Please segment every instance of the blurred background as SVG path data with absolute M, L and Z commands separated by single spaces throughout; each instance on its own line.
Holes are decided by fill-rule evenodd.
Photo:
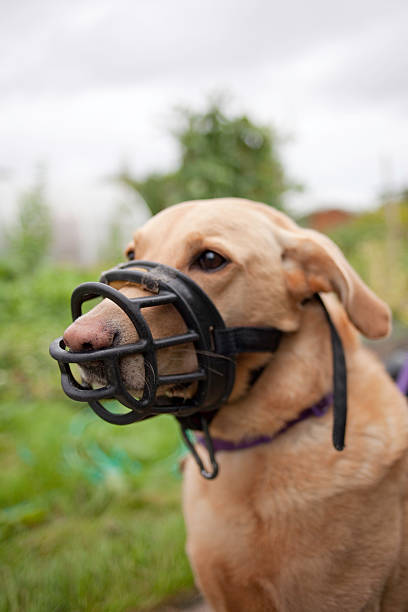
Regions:
M 284 210 L 302 224 L 330 234 L 368 284 L 391 305 L 395 320 L 393 338 L 376 346 L 382 358 L 408 350 L 408 56 L 406 49 L 408 6 L 404 0 L 347 0 L 336 4 L 317 0 L 276 3 L 265 0 L 178 1 L 16 0 L 1 6 L 0 37 L 0 455 L 2 462 L 0 496 L 0 611 L 147 610 L 190 598 L 194 584 L 185 554 L 178 462 L 182 452 L 176 425 L 166 416 L 123 429 L 109 425 L 63 396 L 57 366 L 48 355 L 48 345 L 70 322 L 69 300 L 72 289 L 80 282 L 98 279 L 99 271 L 118 262 L 135 228 L 164 207 L 188 199 L 236 195 L 265 202 Z

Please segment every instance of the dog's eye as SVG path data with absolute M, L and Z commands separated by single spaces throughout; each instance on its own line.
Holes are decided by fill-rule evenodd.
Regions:
M 135 251 L 133 249 L 129 249 L 126 253 L 127 258 L 130 262 L 131 261 L 135 259 Z
M 225 266 L 228 262 L 223 256 L 211 250 L 207 250 L 202 252 L 195 261 L 194 264 L 200 268 L 201 270 L 209 272 L 217 270 Z

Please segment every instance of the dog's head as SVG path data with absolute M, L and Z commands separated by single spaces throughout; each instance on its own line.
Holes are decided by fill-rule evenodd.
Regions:
M 303 303 L 316 292 L 336 292 L 351 322 L 361 333 L 370 338 L 382 337 L 389 332 L 390 316 L 388 307 L 372 293 L 352 269 L 334 243 L 317 232 L 300 228 L 285 215 L 265 205 L 244 200 L 230 198 L 179 204 L 160 213 L 138 230 L 126 250 L 127 258 L 158 262 L 172 267 L 191 277 L 206 293 L 217 307 L 227 326 L 265 326 L 278 328 L 284 332 L 294 332 L 299 329 Z M 73 351 L 105 348 L 137 341 L 137 332 L 122 310 L 111 301 L 106 299 L 88 313 L 75 320 L 65 331 L 64 342 Z M 144 313 L 154 337 L 165 337 L 186 331 L 184 322 L 172 304 L 146 309 Z M 196 367 L 196 352 L 190 344 L 158 350 L 159 374 L 170 374 L 193 371 Z M 252 371 L 265 364 L 270 357 L 264 353 L 238 356 L 236 382 L 231 398 L 235 399 L 245 392 Z M 122 359 L 121 375 L 128 388 L 137 395 L 143 387 L 144 379 L 142 356 L 132 355 Z M 82 366 L 83 378 L 90 384 L 105 384 L 103 371 L 98 364 Z M 144 295 L 144 290 L 129 283 L 116 283 L 115 287 L 129 298 Z M 170 386 L 164 392 L 186 397 L 192 393 L 192 387 L 175 388 Z

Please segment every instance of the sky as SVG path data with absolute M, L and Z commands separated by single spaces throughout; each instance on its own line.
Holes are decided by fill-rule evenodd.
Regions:
M 124 165 L 139 178 L 151 170 L 172 168 L 178 161 L 178 147 L 167 130 L 172 124 L 172 109 L 179 104 L 201 110 L 213 92 L 227 92 L 230 113 L 247 113 L 253 120 L 272 125 L 288 139 L 281 152 L 288 174 L 306 187 L 303 193 L 288 198 L 288 205 L 298 213 L 331 205 L 357 210 L 375 205 L 384 187 L 396 190 L 408 185 L 408 55 L 407 51 L 408 3 L 404 0 L 344 0 L 340 2 L 288 0 L 279 3 L 268 0 L 172 0 L 13 0 L 0 0 L 0 224 L 10 219 L 20 193 L 34 183 L 39 164 L 46 170 L 48 198 L 56 214 L 68 222 L 75 216 L 87 237 L 100 235 L 119 204 L 129 200 L 129 195 L 109 178 Z M 141 223 L 148 213 L 135 205 L 126 225 Z

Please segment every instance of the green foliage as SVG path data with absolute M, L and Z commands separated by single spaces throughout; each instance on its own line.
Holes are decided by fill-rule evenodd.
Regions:
M 51 218 L 49 208 L 45 200 L 44 183 L 38 179 L 36 185 L 22 196 L 19 203 L 17 220 L 8 237 L 8 255 L 0 260 L 0 277 L 10 277 L 33 270 L 42 264 L 48 256 L 51 243 Z
M 93 280 L 96 274 L 90 271 L 56 268 L 44 265 L 13 278 L 0 278 L 0 354 L 0 399 L 9 400 L 28 400 L 36 398 L 48 399 L 59 396 L 56 368 L 48 353 L 48 347 L 50 340 L 61 334 L 70 321 L 69 297 L 74 287 L 85 280 Z
M 165 417 L 127 428 L 116 428 L 101 421 L 87 408 L 77 409 L 68 400 L 4 404 L 0 416 L 0 454 L 3 470 L 0 504 L 0 610 L 24 612 L 91 610 L 122 611 L 153 606 L 172 594 L 192 588 L 192 576 L 184 551 L 184 530 L 180 501 L 180 483 L 176 471 L 179 437 L 175 421 Z
M 280 141 L 276 134 L 269 126 L 257 125 L 246 116 L 231 117 L 226 114 L 220 101 L 210 102 L 209 109 L 200 114 L 183 108 L 178 111 L 179 126 L 173 133 L 178 142 L 181 151 L 179 167 L 173 172 L 165 173 L 153 173 L 142 179 L 135 178 L 128 171 L 123 171 L 118 178 L 122 182 L 138 192 L 146 202 L 153 214 L 175 203 L 188 200 L 235 196 L 264 202 L 282 209 L 282 195 L 290 189 L 299 189 L 286 177 L 279 155 Z
M 408 200 L 402 199 L 391 201 L 374 211 L 371 211 L 357 217 L 352 221 L 329 232 L 330 237 L 338 244 L 349 261 L 371 288 L 391 306 L 394 316 L 402 322 L 408 325 Z

